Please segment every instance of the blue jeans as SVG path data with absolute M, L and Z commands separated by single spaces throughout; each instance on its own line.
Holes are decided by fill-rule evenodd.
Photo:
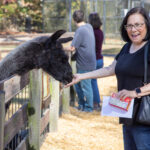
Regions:
M 91 79 L 86 79 L 88 80 L 83 80 L 76 84 L 75 85 L 75 89 L 77 93 L 78 97 L 78 102 L 79 106 L 83 107 L 85 110 L 93 110 L 93 94 L 91 82 Z M 87 71 L 77 70 L 77 73 L 85 73 L 90 71 Z
M 150 127 L 146 126 L 141 126 L 143 125 L 137 126 L 129 126 L 123 125 L 123 130 L 124 146 L 124 150 L 150 150 Z
M 97 79 L 92 79 L 92 83 L 93 95 L 93 100 L 95 104 L 99 104 L 100 102 L 100 96 L 97 82 Z M 103 67 L 103 59 L 101 59 L 97 60 L 97 61 L 96 65 L 97 63 L 96 69 L 99 69 Z

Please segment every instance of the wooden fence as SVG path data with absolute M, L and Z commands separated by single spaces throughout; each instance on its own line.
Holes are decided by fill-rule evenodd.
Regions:
M 12 77 L 12 78 L 7 80 L 0 84 L 0 150 L 5 150 L 9 149 L 16 150 L 28 150 L 26 149 L 38 150 L 40 149 L 41 141 L 45 136 L 47 132 L 51 131 L 57 131 L 57 125 L 60 112 L 59 113 L 60 104 L 60 100 L 65 101 L 65 103 L 62 102 L 62 111 L 68 112 L 69 108 L 69 102 L 70 98 L 69 89 L 66 89 L 62 92 L 60 85 L 60 83 L 53 78 L 49 76 L 41 70 L 34 70 L 27 74 L 21 77 L 17 76 Z M 16 95 L 21 95 L 20 97 Z

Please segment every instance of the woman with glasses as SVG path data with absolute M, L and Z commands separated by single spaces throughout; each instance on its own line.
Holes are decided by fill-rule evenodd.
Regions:
M 135 7 L 130 10 L 125 17 L 121 25 L 120 30 L 122 38 L 126 43 L 122 48 L 115 58 L 113 62 L 110 66 L 106 67 L 90 72 L 82 74 L 75 74 L 72 82 L 68 86 L 76 83 L 82 80 L 92 78 L 100 78 L 109 76 L 116 75 L 117 79 L 118 89 L 117 97 L 124 99 L 127 97 L 134 98 L 133 114 L 132 118 L 120 118 L 119 120 L 122 125 L 123 123 L 123 130 L 124 150 L 150 150 L 150 127 L 143 124 L 139 124 L 136 120 L 136 115 L 138 111 L 140 104 L 142 96 L 150 94 L 150 83 L 146 85 L 143 85 L 144 71 L 144 49 L 147 44 L 150 44 L 149 40 L 150 38 L 150 20 L 148 14 L 144 8 L 140 7 Z M 148 57 L 148 82 L 150 82 L 150 51 Z M 150 45 L 149 46 L 150 49 Z

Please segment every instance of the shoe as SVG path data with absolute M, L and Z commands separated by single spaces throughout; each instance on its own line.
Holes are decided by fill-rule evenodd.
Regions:
M 83 109 L 84 112 L 93 112 L 93 110 L 91 109 Z
M 78 105 L 80 106 L 74 107 L 78 110 L 83 111 L 83 109 L 84 109 L 82 105 Z
M 94 108 L 93 109 L 97 111 L 101 111 L 101 107 L 100 104 L 94 104 Z

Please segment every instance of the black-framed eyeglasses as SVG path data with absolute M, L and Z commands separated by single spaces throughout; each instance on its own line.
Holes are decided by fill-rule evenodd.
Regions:
M 137 23 L 133 25 L 131 24 L 124 25 L 125 29 L 128 30 L 132 30 L 133 28 L 133 27 L 137 30 L 143 29 L 142 28 L 145 23 Z

